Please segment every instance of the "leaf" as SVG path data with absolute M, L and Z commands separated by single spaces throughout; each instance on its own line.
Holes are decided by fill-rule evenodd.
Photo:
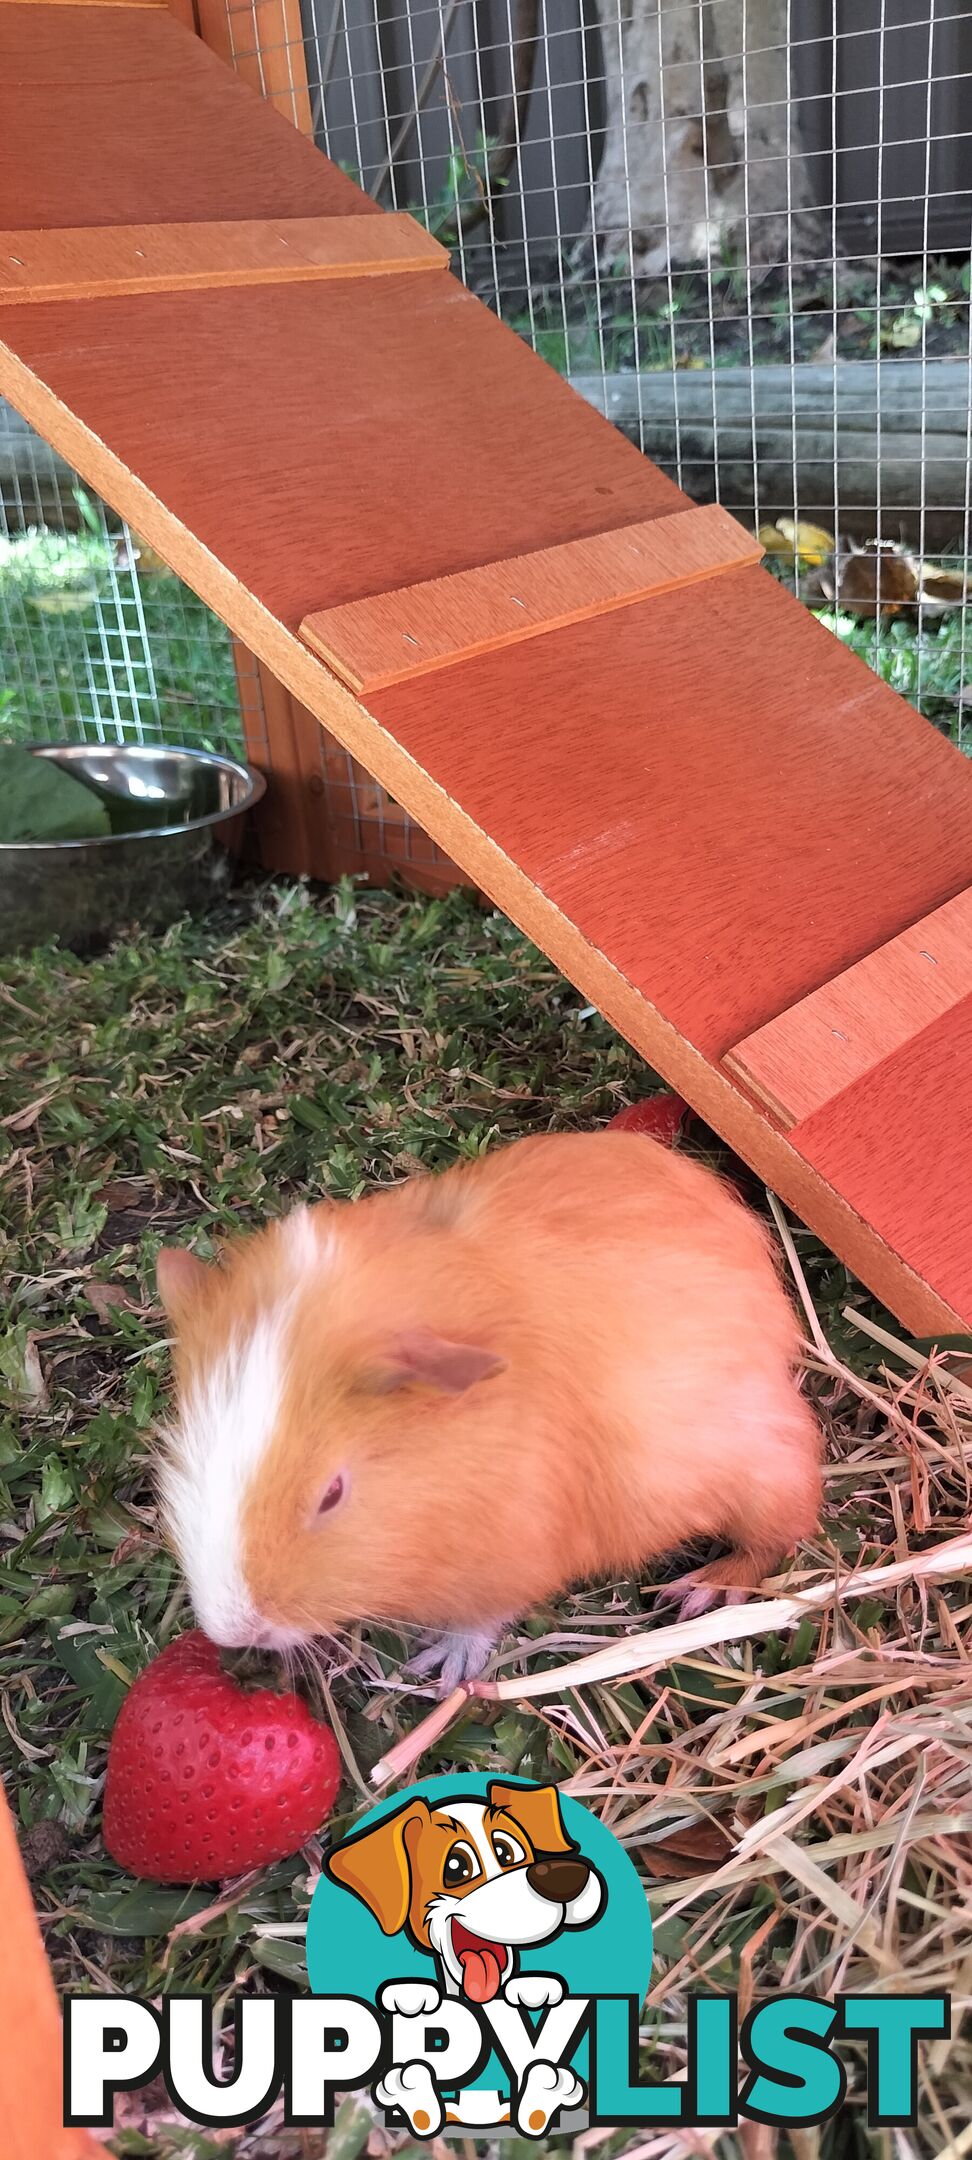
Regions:
M 779 532 L 790 545 L 794 553 L 803 561 L 819 566 L 836 551 L 836 537 L 823 528 L 803 520 L 794 521 L 788 518 L 780 518 L 777 522 Z
M 706 1820 L 696 1824 L 683 1827 L 659 1842 L 640 1846 L 639 1856 L 647 1873 L 656 1880 L 674 1880 L 716 1869 L 733 1851 L 733 1839 L 720 1823 Z
M 109 835 L 111 828 L 107 811 L 96 793 L 57 763 L 14 745 L 0 745 L 0 844 L 94 838 Z
M 792 560 L 795 551 L 791 540 L 785 539 L 781 531 L 774 525 L 767 524 L 759 527 L 757 536 L 760 543 L 766 552 L 779 555 Z
M 251 1945 L 253 1956 L 264 1968 L 298 1985 L 307 1986 L 306 1954 L 300 1942 L 279 1938 L 258 1936 Z
M 108 1670 L 98 1654 L 95 1637 L 91 1635 L 71 1635 L 51 1625 L 49 1633 L 53 1652 L 78 1689 L 91 1703 L 94 1722 L 103 1730 L 110 1730 L 119 1711 L 127 1690 L 115 1672 Z
M 40 1490 L 36 1504 L 37 1520 L 45 1520 L 72 1507 L 75 1501 L 74 1488 L 61 1460 L 54 1453 L 45 1460 L 42 1469 Z
M 91 1894 L 79 1908 L 90 1925 L 101 1932 L 117 1936 L 152 1937 L 166 1935 L 177 1922 L 201 1911 L 211 1900 L 206 1891 L 171 1889 L 149 1884 L 135 1884 L 119 1892 L 96 1892 Z

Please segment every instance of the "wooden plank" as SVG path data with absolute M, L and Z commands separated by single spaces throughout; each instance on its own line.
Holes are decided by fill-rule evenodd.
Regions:
M 0 215 L 5 226 L 20 228 L 106 226 L 220 219 L 385 214 L 285 120 L 161 7 L 39 6 L 32 0 L 0 0 Z
M 923 1275 L 919 1250 L 906 1259 L 746 1096 L 719 1064 L 727 1048 L 972 883 L 972 773 L 962 758 L 757 568 L 744 568 L 456 665 L 356 700 L 297 636 L 307 613 L 686 508 L 683 498 L 449 277 L 173 294 L 0 309 L 0 388 L 187 579 L 275 674 L 546 952 L 580 990 L 917 1332 L 968 1321 Z M 131 78 L 135 34 L 166 32 L 187 104 L 183 51 L 208 57 L 170 21 L 117 11 L 111 50 L 116 101 Z M 186 217 L 278 215 L 244 193 L 231 212 L 211 204 L 207 141 L 194 138 L 194 204 Z M 89 126 L 88 54 L 81 39 L 67 134 L 76 143 Z M 286 181 L 289 152 L 315 154 L 259 103 L 251 114 L 283 130 L 273 169 Z M 954 1197 L 972 1251 L 972 1185 Z M 48 92 L 38 87 L 24 100 L 34 132 Z M 226 186 L 222 135 L 212 165 L 214 192 Z M 41 10 L 35 21 L 69 23 L 73 10 Z M 248 96 L 225 72 L 226 95 Z M 405 304 L 386 307 L 392 281 Z M 49 223 L 32 208 L 21 224 Z
M 298 280 L 423 271 L 448 266 L 449 253 L 407 214 L 390 212 L 379 219 L 356 216 L 233 221 L 31 231 L 0 231 L 0 302 L 14 304 L 284 282 Z
M 295 632 L 307 614 L 348 601 L 684 508 L 684 499 L 448 274 L 425 277 L 355 279 L 322 289 L 309 283 L 0 308 L 8 340 L 41 376 L 56 376 L 62 393 L 150 484 L 174 488 L 191 524 L 214 554 L 258 587 L 267 606 Z M 125 370 L 105 368 L 102 341 L 108 334 L 125 355 Z M 299 150 L 300 138 L 281 121 L 286 140 Z
M 12 1814 L 2 1786 L 0 1786 L 0 1903 L 4 1926 L 4 1955 L 0 1965 L 0 2112 L 5 2160 L 100 2160 L 105 2148 L 83 2131 L 63 2127 L 62 2040 L 59 2007 L 19 1850 Z
M 743 568 L 698 587 L 682 588 L 368 696 L 368 710 L 522 870 L 695 1048 L 714 1060 L 812 990 L 972 883 L 972 767 L 759 568 Z
M 684 509 L 674 514 L 485 565 L 471 571 L 382 594 L 309 616 L 301 625 L 302 638 L 352 689 L 370 692 L 485 651 L 497 649 L 612 610 L 640 598 L 711 577 L 761 558 L 761 545 L 717 505 Z
M 966 890 L 774 1019 L 728 1052 L 724 1061 L 729 1071 L 788 1128 L 812 1114 L 845 1088 L 869 1072 L 972 992 L 972 890 Z
M 972 1321 L 928 1284 L 732 1082 L 715 1056 L 698 1047 L 665 1006 L 679 1007 L 693 961 L 679 918 L 694 926 L 694 969 L 732 987 L 740 954 L 746 984 L 736 1010 L 752 1008 L 754 965 L 743 937 L 734 950 L 734 905 L 759 891 L 759 879 L 746 876 L 745 807 L 754 750 L 726 808 L 720 861 L 694 908 L 691 886 L 699 850 L 671 895 L 645 889 L 658 839 L 667 840 L 667 867 L 699 794 L 709 809 L 733 760 L 719 734 L 724 712 L 689 665 L 668 739 L 691 753 L 683 790 L 670 781 L 654 815 L 643 766 L 629 756 L 670 700 L 679 665 L 698 643 L 697 595 L 679 593 L 382 694 L 367 711 L 268 608 L 259 590 L 220 559 L 185 521 L 181 501 L 167 501 L 14 351 L 12 338 L 35 311 L 0 324 L 0 387 L 101 494 L 166 557 L 279 678 L 378 779 L 649 1062 L 915 1333 L 956 1330 Z M 896 861 L 902 911 L 915 917 L 972 880 L 972 777 L 964 760 L 767 578 L 756 568 L 716 581 L 706 599 L 726 682 L 738 673 L 741 703 L 760 687 L 756 721 L 775 756 L 785 700 L 754 657 L 752 638 L 796 703 L 799 726 L 785 729 L 789 754 L 781 797 L 789 805 L 791 841 L 804 777 L 846 757 L 834 787 L 848 844 L 829 851 L 844 873 L 838 942 L 828 909 L 824 949 L 843 941 L 844 951 L 824 964 L 829 973 L 895 932 L 894 901 L 881 893 L 888 862 Z M 777 908 L 770 897 L 762 927 L 771 997 L 785 946 L 786 889 Z M 908 847 L 907 821 L 896 824 L 902 749 L 905 804 L 926 799 L 938 857 L 923 833 Z M 880 839 L 890 818 L 887 858 L 873 881 L 854 874 L 862 834 Z M 730 643 L 741 583 L 762 593 L 763 620 L 744 622 L 740 645 Z M 615 699 L 619 627 L 632 641 L 623 659 L 620 725 L 603 744 L 599 728 Z M 639 846 L 627 846 L 614 878 L 609 828 L 627 836 L 634 805 Z M 567 680 L 594 664 L 564 699 L 548 667 L 566 648 Z M 536 708 L 520 670 L 544 660 Z M 816 955 L 810 937 L 784 969 L 797 975 Z M 724 1035 L 723 1049 L 768 1016 L 773 1005 Z M 867 800 L 858 832 L 853 790 L 864 769 Z M 809 805 L 806 829 L 813 834 L 815 807 L 828 822 L 827 794 Z M 855 954 L 852 906 L 860 899 L 865 919 Z M 572 853 L 586 872 L 580 893 L 569 878 Z M 663 965 L 673 927 L 679 949 L 673 971 Z M 803 770 L 793 777 L 793 737 L 803 743 Z M 813 976 L 780 998 L 775 1010 L 813 986 Z M 941 890 L 915 903 L 913 894 L 938 876 Z M 421 708 L 431 706 L 432 733 L 423 745 Z M 564 823 L 565 774 L 570 769 L 571 821 Z M 466 729 L 473 735 L 471 771 L 463 765 Z M 820 867 L 819 847 L 808 867 L 809 891 Z M 666 651 L 672 663 L 655 690 L 655 676 Z M 592 799 L 576 835 L 585 784 Z M 518 861 L 524 819 L 530 844 Z M 243 493 L 261 480 L 244 471 Z M 796 921 L 808 914 L 804 890 Z M 957 1201 L 969 1210 L 972 1186 Z
M 972 1247 L 968 1197 L 972 1189 L 972 1119 L 969 1108 L 972 1067 L 972 997 L 967 995 L 885 1061 L 863 1075 L 794 1129 L 791 1141 L 811 1169 L 839 1189 L 895 1255 L 920 1270 L 932 1291 L 968 1324 L 972 1319 Z
M 22 4 L 33 7 L 48 6 L 89 6 L 156 8 L 168 8 L 173 4 L 173 0 L 22 0 Z

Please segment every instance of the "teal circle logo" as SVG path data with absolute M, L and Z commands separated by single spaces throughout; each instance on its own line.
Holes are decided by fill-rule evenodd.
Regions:
M 316 1995 L 355 1999 L 398 2015 L 402 2041 L 394 2065 L 376 2085 L 376 2097 L 421 2135 L 449 2123 L 479 2128 L 509 2120 L 510 2057 L 528 2043 L 536 2055 L 549 2034 L 550 2063 L 531 2061 L 519 2078 L 517 2126 L 536 2136 L 557 2122 L 578 2122 L 588 2070 L 587 2002 L 598 1996 L 644 2000 L 651 1971 L 652 1933 L 646 1894 L 628 1855 L 609 1830 L 579 1802 L 549 1784 L 476 1773 L 429 1778 L 375 1805 L 330 1852 L 307 1919 L 307 1960 L 311 1988 Z M 440 2114 L 428 2091 L 436 2060 L 428 2039 L 439 2017 L 447 2034 L 456 2025 L 472 2028 L 471 2011 L 483 2034 L 483 2056 L 460 2081 Z M 407 2046 L 410 2014 L 415 2017 L 417 2060 L 403 2066 L 398 2056 Z

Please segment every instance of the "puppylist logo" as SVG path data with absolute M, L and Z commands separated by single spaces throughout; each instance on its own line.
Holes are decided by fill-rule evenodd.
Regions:
M 287 2123 L 327 2127 L 346 2092 L 369 2093 L 388 2126 L 421 2139 L 488 2132 L 535 2139 L 584 2127 L 734 2127 L 740 2117 L 790 2129 L 820 2124 L 841 2108 L 848 2080 L 836 2043 L 853 2038 L 867 2042 L 867 2119 L 874 2128 L 915 2125 L 918 2039 L 949 2033 L 948 1997 L 779 1995 L 748 2014 L 739 2032 L 733 1995 L 698 1993 L 689 2000 L 687 2077 L 670 2083 L 649 2044 L 639 2062 L 639 2023 L 651 1972 L 652 1934 L 644 1889 L 626 1852 L 600 1820 L 552 1785 L 467 1775 L 429 1779 L 371 1810 L 330 1853 L 312 1902 L 307 1931 L 309 1998 L 250 1997 L 237 2002 L 233 2077 L 218 2083 L 212 2069 L 211 2003 L 200 1997 L 168 1997 L 161 2006 L 115 1997 L 71 1997 L 65 2003 L 65 2121 L 71 2126 L 110 2127 L 114 2094 L 162 2075 L 175 2106 L 190 2120 L 215 2128 L 257 2122 L 282 2092 Z

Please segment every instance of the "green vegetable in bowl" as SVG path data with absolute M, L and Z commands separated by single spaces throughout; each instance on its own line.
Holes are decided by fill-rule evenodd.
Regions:
M 54 761 L 14 745 L 0 745 L 0 845 L 27 842 L 49 842 L 100 838 L 112 832 L 108 810 L 97 793 Z

